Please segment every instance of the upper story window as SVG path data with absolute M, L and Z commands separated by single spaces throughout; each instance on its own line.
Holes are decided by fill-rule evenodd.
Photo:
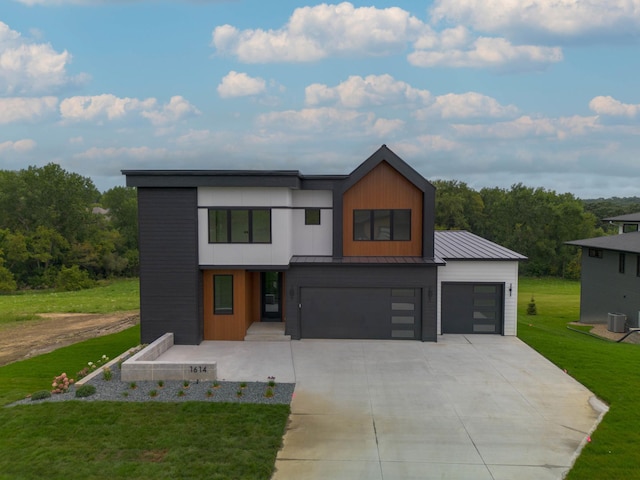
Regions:
M 355 241 L 409 241 L 411 236 L 411 209 L 378 209 L 376 210 L 354 210 L 353 225 L 353 237 Z
M 625 274 L 626 255 L 624 253 L 620 253 L 619 256 L 619 273 Z
M 209 243 L 271 243 L 271 209 L 209 209 Z
M 321 221 L 320 222 L 321 217 L 320 208 L 305 208 L 305 225 L 320 225 Z
M 590 257 L 597 258 L 603 258 L 603 249 L 589 248 L 588 252 L 588 256 Z
M 623 224 L 623 233 L 638 232 L 639 228 L 638 229 L 639 225 L 636 223 L 632 223 L 628 224 Z

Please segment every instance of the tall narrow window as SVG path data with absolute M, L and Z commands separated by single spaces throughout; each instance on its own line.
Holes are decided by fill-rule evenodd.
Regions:
M 640 277 L 640 255 L 638 255 L 636 260 L 636 276 Z
M 625 274 L 625 271 L 626 256 L 624 253 L 620 253 L 619 256 L 619 273 Z
M 233 275 L 214 275 L 213 279 L 214 287 L 213 298 L 214 296 L 214 314 L 218 315 L 223 314 L 228 315 L 233 314 Z
M 378 209 L 374 210 L 354 210 L 353 225 L 353 239 L 357 241 L 365 241 L 369 240 L 380 241 L 409 241 L 411 236 L 411 210 L 407 209 Z
M 271 243 L 271 209 L 209 209 L 209 243 Z

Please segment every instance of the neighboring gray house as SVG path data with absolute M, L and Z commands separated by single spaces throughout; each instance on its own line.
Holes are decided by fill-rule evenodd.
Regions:
M 580 304 L 580 321 L 584 323 L 607 323 L 609 313 L 620 313 L 626 315 L 628 327 L 638 327 L 640 319 L 640 233 L 637 228 L 640 223 L 640 213 L 603 219 L 608 222 L 618 224 L 621 234 L 567 242 L 567 244 L 582 247 L 581 299 Z

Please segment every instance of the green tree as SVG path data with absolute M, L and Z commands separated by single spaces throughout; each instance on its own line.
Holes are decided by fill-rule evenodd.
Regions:
M 438 180 L 433 182 L 436 189 L 436 228 L 446 230 L 473 230 L 476 224 L 480 222 L 483 214 L 484 207 L 483 200 L 479 193 L 470 188 L 463 182 Z

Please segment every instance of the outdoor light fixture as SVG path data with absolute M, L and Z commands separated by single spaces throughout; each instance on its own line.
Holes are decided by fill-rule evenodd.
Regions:
M 510 298 L 512 295 L 512 285 L 510 282 L 509 290 Z

